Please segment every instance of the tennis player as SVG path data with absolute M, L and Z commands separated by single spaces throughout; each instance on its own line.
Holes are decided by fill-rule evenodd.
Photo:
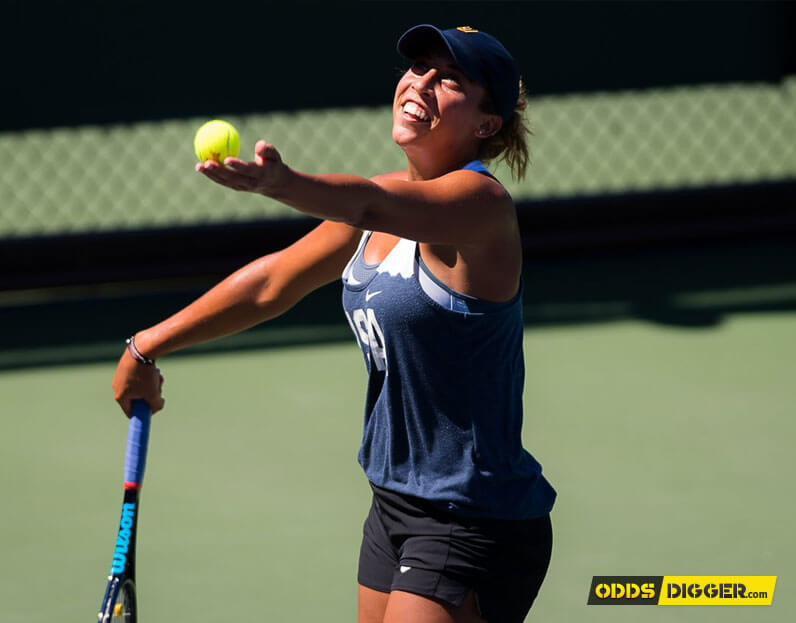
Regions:
M 369 375 L 360 461 L 373 490 L 372 505 L 364 526 L 359 565 L 359 623 L 519 623 L 525 619 L 548 569 L 552 542 L 550 513 L 556 495 L 537 462 L 521 445 L 523 366 L 521 298 L 521 243 L 512 197 L 482 164 L 498 157 L 505 160 L 516 177 L 523 176 L 528 158 L 523 95 L 516 61 L 496 38 L 470 27 L 441 30 L 429 24 L 410 28 L 398 41 L 398 51 L 412 63 L 399 81 L 394 95 L 392 139 L 406 152 L 407 168 L 369 179 L 343 174 L 310 175 L 289 168 L 273 145 L 257 142 L 253 161 L 228 158 L 224 163 L 202 162 L 195 169 L 220 185 L 273 198 L 324 221 L 295 244 L 243 267 L 176 315 L 132 337 L 119 363 L 113 383 L 116 399 L 128 414 L 132 398 L 145 398 L 155 411 L 163 407 L 162 380 L 153 360 L 183 347 L 242 330 L 283 313 L 308 293 L 343 276 L 343 309 L 360 346 Z

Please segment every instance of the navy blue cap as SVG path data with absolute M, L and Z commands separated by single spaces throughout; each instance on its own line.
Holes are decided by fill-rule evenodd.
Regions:
M 486 89 L 504 122 L 510 118 L 518 99 L 520 74 L 515 60 L 497 39 L 486 33 L 467 26 L 442 30 L 430 24 L 422 24 L 409 29 L 399 39 L 397 45 L 398 52 L 411 61 L 428 52 L 430 47 L 442 43 L 450 52 L 456 63 L 466 75 Z

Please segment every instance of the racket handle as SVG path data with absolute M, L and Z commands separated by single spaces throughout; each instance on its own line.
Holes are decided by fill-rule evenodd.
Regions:
M 133 400 L 128 432 L 127 445 L 125 458 L 124 475 L 125 486 L 139 487 L 142 483 L 144 474 L 150 426 L 151 411 L 147 403 L 142 400 Z

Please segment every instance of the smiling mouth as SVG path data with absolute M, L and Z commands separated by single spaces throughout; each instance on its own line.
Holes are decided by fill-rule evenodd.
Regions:
M 417 103 L 410 101 L 404 103 L 402 108 L 403 116 L 411 121 L 425 123 L 431 121 L 429 116 Z

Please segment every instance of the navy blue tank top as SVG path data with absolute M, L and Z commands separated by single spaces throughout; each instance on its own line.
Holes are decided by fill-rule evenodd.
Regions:
M 522 347 L 523 331 L 521 291 L 506 303 L 487 302 L 455 292 L 436 279 L 420 258 L 417 242 L 402 238 L 379 265 L 367 265 L 362 256 L 371 232 L 364 232 L 357 250 L 343 272 L 343 308 L 362 351 L 368 375 L 363 437 L 358 459 L 369 480 L 378 487 L 426 499 L 455 514 L 471 518 L 528 519 L 549 513 L 557 494 L 542 474 L 542 467 L 521 445 L 524 368 Z

